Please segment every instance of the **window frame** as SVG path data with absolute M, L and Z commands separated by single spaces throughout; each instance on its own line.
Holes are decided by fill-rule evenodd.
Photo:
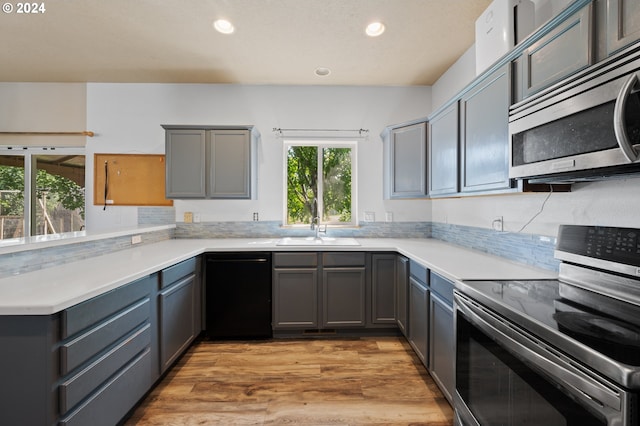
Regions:
M 287 177 L 288 167 L 288 151 L 291 146 L 310 146 L 317 147 L 319 150 L 325 148 L 351 148 L 351 223 L 343 222 L 339 223 L 333 222 L 325 222 L 319 219 L 319 224 L 337 228 L 353 228 L 358 226 L 357 203 L 357 141 L 356 139 L 333 139 L 329 140 L 313 138 L 314 139 L 299 139 L 293 138 L 283 140 L 283 172 L 282 176 L 283 188 L 282 227 L 307 229 L 310 224 L 288 224 L 288 181 Z M 323 179 L 318 179 L 318 193 L 323 197 Z M 322 174 L 322 156 L 318 153 L 318 173 Z M 323 207 L 322 197 L 318 202 L 318 211 L 322 211 Z
M 38 148 L 34 147 L 17 148 L 0 147 L 0 155 L 5 156 L 20 156 L 24 157 L 24 209 L 23 232 L 24 238 L 34 237 L 37 209 L 36 204 L 36 175 L 37 167 L 35 157 L 39 155 L 58 155 L 62 153 L 70 155 L 83 155 L 86 161 L 87 154 L 85 148 L 79 147 L 74 147 L 61 146 L 57 147 Z M 87 207 L 87 201 L 85 196 L 85 212 Z

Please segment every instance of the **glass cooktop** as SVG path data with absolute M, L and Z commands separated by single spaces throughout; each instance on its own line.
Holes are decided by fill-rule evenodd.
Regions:
M 537 281 L 482 281 L 464 283 L 479 294 L 501 306 L 500 313 L 505 314 L 505 307 L 518 315 L 512 318 L 516 324 L 522 324 L 517 320 L 525 318 L 547 329 L 576 341 L 617 362 L 640 368 L 640 326 L 629 321 L 600 312 L 575 301 L 561 296 L 561 287 L 568 285 L 555 280 L 541 280 Z M 627 312 L 636 312 L 635 316 L 640 322 L 640 307 L 615 300 Z M 583 290 L 580 297 L 588 297 L 589 292 Z

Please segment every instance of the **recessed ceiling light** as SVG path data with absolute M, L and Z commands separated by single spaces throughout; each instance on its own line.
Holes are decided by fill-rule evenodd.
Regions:
M 382 34 L 385 30 L 385 25 L 380 22 L 372 22 L 367 26 L 365 31 L 368 36 L 372 37 L 376 37 Z
M 331 72 L 332 71 L 328 68 L 324 67 L 317 67 L 314 72 L 318 76 L 323 77 L 328 76 Z
M 230 21 L 223 19 L 219 19 L 215 21 L 214 21 L 213 25 L 216 30 L 221 33 L 225 34 L 229 34 L 233 33 L 235 29 L 233 25 Z

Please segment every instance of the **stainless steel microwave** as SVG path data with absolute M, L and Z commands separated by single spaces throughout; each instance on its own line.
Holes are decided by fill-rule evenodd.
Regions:
M 533 182 L 572 182 L 586 180 L 594 180 L 615 176 L 640 173 L 640 46 L 636 46 L 602 64 L 595 65 L 574 78 L 534 98 L 515 105 L 511 108 L 509 122 L 510 150 L 510 178 L 527 178 Z

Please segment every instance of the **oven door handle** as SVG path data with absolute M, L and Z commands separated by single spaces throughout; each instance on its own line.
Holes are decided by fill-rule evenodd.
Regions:
M 603 413 L 620 415 L 623 403 L 621 393 L 614 384 L 605 382 L 602 378 L 597 378 L 578 368 L 562 355 L 523 330 L 508 322 L 465 296 L 455 292 L 456 309 L 460 311 L 468 320 L 512 354 L 545 375 L 551 377 L 567 391 L 587 405 Z
M 637 73 L 632 73 L 628 79 L 625 82 L 619 92 L 615 103 L 613 121 L 614 131 L 617 142 L 625 157 L 631 162 L 635 162 L 640 159 L 640 155 L 633 146 L 629 139 L 626 128 L 626 124 L 624 115 L 626 107 L 627 100 L 638 81 Z

